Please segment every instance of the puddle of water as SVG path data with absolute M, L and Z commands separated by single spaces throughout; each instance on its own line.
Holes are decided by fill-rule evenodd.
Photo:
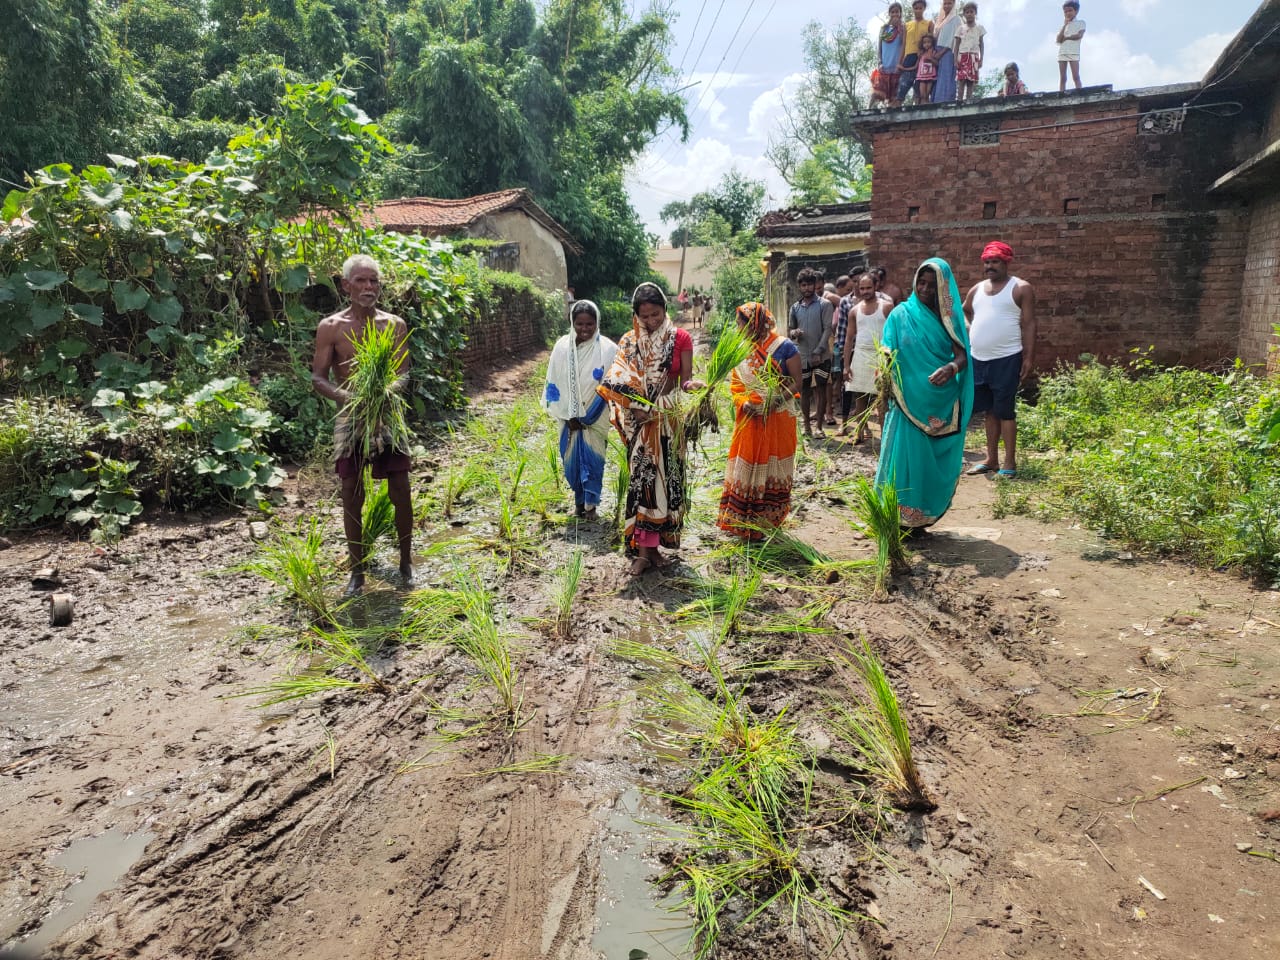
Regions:
M 52 942 L 88 915 L 97 896 L 114 887 L 119 880 L 139 858 L 152 836 L 144 831 L 128 835 L 114 828 L 99 835 L 75 840 L 68 848 L 53 859 L 53 864 L 71 875 L 81 875 L 62 895 L 65 905 L 50 915 L 36 932 L 23 941 L 7 945 L 2 953 L 30 957 L 43 956 Z
M 597 907 L 598 927 L 591 946 L 608 960 L 626 960 L 640 951 L 652 958 L 684 958 L 690 955 L 686 949 L 693 931 L 692 921 L 683 912 L 672 912 L 677 900 L 673 895 L 658 901 L 648 879 L 658 868 L 644 858 L 646 848 L 661 836 L 660 826 L 666 821 L 661 816 L 646 809 L 644 796 L 633 787 L 621 795 L 605 821 L 609 834 L 604 843 L 601 857 L 602 891 Z
M 210 614 L 197 617 L 165 618 L 125 627 L 119 633 L 80 655 L 71 657 L 39 673 L 26 673 L 13 695 L 0 695 L 0 725 L 33 739 L 68 735 L 103 714 L 104 710 L 130 697 L 133 689 L 139 686 L 159 687 L 166 672 L 180 660 L 190 658 L 189 647 L 208 647 L 222 642 L 237 629 L 229 615 Z

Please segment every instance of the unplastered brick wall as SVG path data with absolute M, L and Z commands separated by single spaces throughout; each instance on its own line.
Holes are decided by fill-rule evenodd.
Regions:
M 1280 323 L 1280 192 L 1273 187 L 1269 196 L 1254 203 L 1251 214 L 1247 253 L 1243 271 L 1241 325 L 1239 349 L 1240 356 L 1251 363 L 1265 363 L 1270 371 L 1280 370 L 1280 355 L 1275 348 L 1278 342 L 1273 332 L 1273 325 Z
M 891 278 L 907 292 L 920 260 L 940 255 L 952 264 L 962 293 L 982 279 L 980 253 L 988 240 L 1002 239 L 1016 250 L 1011 272 L 1034 284 L 1039 321 L 1036 366 L 1046 371 L 1060 360 L 1073 363 L 1083 354 L 1113 358 L 1153 346 L 1156 359 L 1206 365 L 1235 355 L 1240 333 L 1241 283 L 1250 213 L 1238 199 L 1210 199 L 1205 192 L 1224 164 L 1212 155 L 1230 141 L 1222 118 L 1192 113 L 1179 133 L 1140 135 L 1140 115 L 1159 105 L 1124 99 L 965 118 L 944 115 L 885 127 L 874 134 L 871 258 L 889 267 Z M 1016 127 L 1040 129 L 1001 133 Z
M 479 310 L 468 320 L 466 328 L 467 344 L 461 356 L 464 369 L 488 366 L 499 360 L 520 357 L 545 346 L 544 310 L 541 302 L 527 291 L 511 291 L 498 289 L 498 302 L 490 314 L 485 315 Z

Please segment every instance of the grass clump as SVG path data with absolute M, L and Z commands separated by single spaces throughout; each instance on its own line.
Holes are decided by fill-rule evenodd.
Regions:
M 379 628 L 364 630 L 336 625 L 325 627 L 314 625 L 301 637 L 300 645 L 311 654 L 307 667 L 297 673 L 277 678 L 264 685 L 252 688 L 237 696 L 266 696 L 259 706 L 266 707 L 335 691 L 390 693 L 392 688 L 377 672 L 368 660 L 371 639 L 379 640 L 385 636 L 385 631 Z
M 1280 404 L 1280 386 L 1252 374 L 1239 363 L 1222 373 L 1173 368 L 1161 369 L 1142 359 L 1126 366 L 1106 366 L 1092 361 L 1077 369 L 1063 369 L 1041 381 L 1038 402 L 1018 410 L 1020 440 L 1023 450 L 1033 452 L 1048 479 L 1036 487 L 1037 497 L 1004 498 L 1003 510 L 1052 515 L 1073 514 L 1092 528 L 1132 548 L 1231 568 L 1280 583 L 1280 438 L 1273 430 Z
M 936 806 L 928 797 L 913 757 L 909 730 L 896 695 L 882 664 L 864 637 L 859 645 L 847 640 L 844 656 L 836 663 L 845 677 L 851 672 L 857 679 L 857 685 L 846 682 L 845 696 L 828 696 L 828 717 L 834 733 L 854 750 L 851 766 L 864 770 L 886 789 L 896 805 L 905 810 L 932 811 Z

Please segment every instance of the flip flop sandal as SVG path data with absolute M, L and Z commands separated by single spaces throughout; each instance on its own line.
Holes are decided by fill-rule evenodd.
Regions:
M 978 476 L 993 472 L 995 472 L 995 468 L 988 463 L 983 462 L 975 465 L 965 472 L 965 476 Z
M 1017 476 L 1017 470 L 1001 469 L 997 473 L 997 479 L 1015 479 Z

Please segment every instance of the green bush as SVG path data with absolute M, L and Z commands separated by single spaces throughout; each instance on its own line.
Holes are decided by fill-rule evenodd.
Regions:
M 601 334 L 617 342 L 626 332 L 633 330 L 633 314 L 630 302 L 626 301 L 611 300 L 599 304 L 601 312 Z
M 1275 580 L 1280 579 L 1280 470 L 1276 443 L 1265 428 L 1280 398 L 1277 384 L 1251 375 L 1239 364 L 1224 375 L 1179 368 L 1158 369 L 1141 360 L 1130 369 L 1087 363 L 1078 370 L 1063 369 L 1042 381 L 1038 403 L 1019 407 L 1019 434 L 1024 451 L 1048 454 L 1041 463 L 1048 473 L 1047 498 L 1038 504 L 1030 497 L 1020 498 L 1014 508 L 1070 511 L 1104 534 L 1140 549 L 1238 569 Z
M 274 417 L 273 425 L 265 436 L 266 449 L 286 462 L 300 464 L 310 460 L 318 447 L 326 445 L 332 438 L 334 407 L 316 394 L 312 386 L 310 370 L 299 363 L 287 371 L 265 375 L 259 381 L 257 389 Z
M 60 475 L 87 465 L 86 451 L 106 429 L 64 400 L 36 397 L 7 400 L 0 404 L 0 528 L 26 527 L 64 517 L 66 511 L 55 515 L 52 503 L 46 503 Z

